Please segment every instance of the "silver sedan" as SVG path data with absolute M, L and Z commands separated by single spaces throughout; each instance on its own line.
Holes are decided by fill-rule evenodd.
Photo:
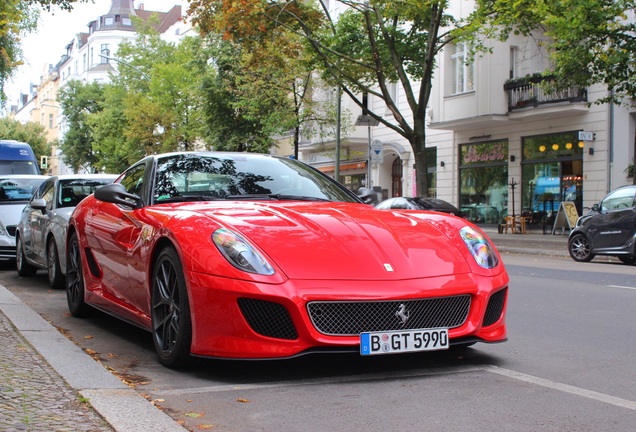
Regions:
M 103 174 L 79 174 L 77 175 L 64 175 L 51 177 L 41 184 L 23 210 L 16 231 L 16 266 L 18 274 L 23 277 L 34 275 L 38 269 L 46 269 L 48 273 L 48 279 L 51 287 L 60 289 L 64 287 L 66 270 L 66 231 L 69 219 L 75 207 L 80 201 L 94 192 L 96 188 L 113 182 L 118 176 Z

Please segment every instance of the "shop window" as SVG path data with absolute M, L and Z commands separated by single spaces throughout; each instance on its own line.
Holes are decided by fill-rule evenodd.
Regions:
M 474 223 L 499 224 L 508 213 L 508 140 L 499 140 L 484 143 L 460 145 L 460 206 L 463 213 Z
M 578 212 L 582 215 L 582 206 L 583 184 L 582 179 L 584 142 L 578 140 L 578 131 L 541 135 L 522 138 L 522 147 L 523 159 L 522 164 L 521 199 L 522 209 L 527 215 L 532 217 L 532 222 L 536 224 L 543 224 L 544 228 L 550 227 L 562 201 L 570 201 L 574 202 Z

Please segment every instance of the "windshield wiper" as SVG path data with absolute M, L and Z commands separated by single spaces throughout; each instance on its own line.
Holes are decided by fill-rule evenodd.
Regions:
M 330 200 L 325 198 L 305 196 L 282 194 L 242 194 L 238 195 L 231 195 L 224 198 L 227 199 L 236 199 L 240 200 L 244 199 L 249 200 L 293 200 L 316 201 L 325 201 L 329 202 Z
M 202 195 L 196 194 L 198 195 L 177 195 L 173 196 L 163 199 L 155 199 L 155 204 L 168 203 L 178 202 L 201 201 L 217 201 L 225 199 L 214 196 L 208 195 Z

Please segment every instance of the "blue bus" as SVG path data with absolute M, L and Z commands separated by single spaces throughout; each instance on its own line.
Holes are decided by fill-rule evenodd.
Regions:
M 40 173 L 38 162 L 34 153 L 29 144 L 13 140 L 0 140 L 0 175 L 9 174 L 28 174 L 39 175 Z

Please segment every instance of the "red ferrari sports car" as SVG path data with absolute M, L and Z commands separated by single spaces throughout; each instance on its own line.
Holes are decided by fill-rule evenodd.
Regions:
M 323 351 L 356 351 L 363 355 L 389 354 L 442 349 L 479 342 L 501 342 L 507 340 L 505 318 L 509 278 L 501 259 L 484 232 L 464 219 L 439 213 L 409 210 L 377 210 L 363 203 L 356 195 L 314 168 L 289 158 L 243 153 L 191 152 L 148 156 L 125 171 L 113 184 L 102 187 L 78 205 L 69 222 L 67 245 L 67 301 L 72 315 L 80 317 L 94 307 L 150 331 L 161 364 L 181 368 L 195 356 L 250 359 L 282 358 Z

